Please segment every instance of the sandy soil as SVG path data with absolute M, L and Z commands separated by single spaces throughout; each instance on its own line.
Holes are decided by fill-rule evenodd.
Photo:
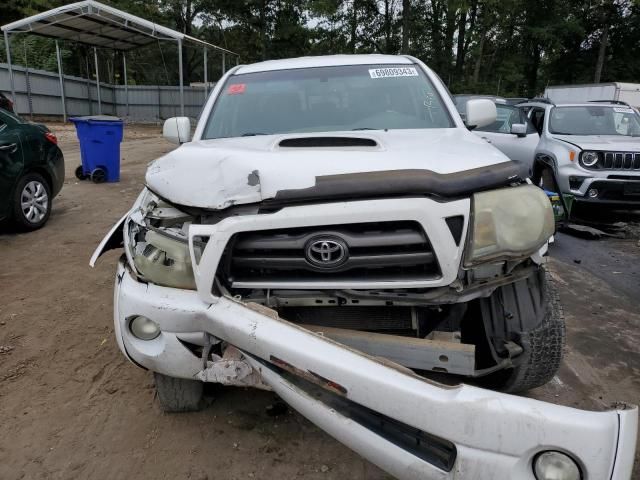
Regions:
M 79 152 L 72 126 L 54 126 L 66 158 L 67 181 L 55 204 L 49 224 L 41 231 L 20 235 L 6 229 L 0 232 L 0 448 L 0 479 L 140 478 L 169 479 L 244 479 L 248 478 L 377 479 L 391 478 L 291 411 L 274 416 L 269 409 L 278 399 L 271 393 L 245 389 L 214 389 L 212 406 L 197 414 L 170 415 L 161 413 L 155 400 L 151 375 L 127 362 L 117 349 L 112 332 L 112 281 L 118 252 L 108 252 L 94 270 L 88 267 L 89 256 L 106 231 L 129 207 L 140 190 L 146 163 L 173 147 L 159 137 L 160 126 L 128 128 L 122 148 L 122 182 L 98 185 L 76 181 L 73 171 L 79 163 Z M 556 380 L 529 394 L 535 398 L 579 407 L 600 409 L 617 401 L 640 402 L 640 311 L 637 298 L 591 271 L 572 257 L 574 238 L 562 236 L 555 247 L 560 254 L 552 261 L 567 315 L 569 346 L 565 362 Z M 624 254 L 624 264 L 594 265 L 595 270 L 622 271 L 637 287 L 640 273 L 637 239 L 593 242 L 589 248 Z

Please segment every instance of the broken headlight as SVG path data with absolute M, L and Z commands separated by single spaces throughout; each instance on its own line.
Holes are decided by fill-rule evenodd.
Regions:
M 500 257 L 520 257 L 534 252 L 545 244 L 554 232 L 555 227 L 552 207 L 548 198 L 541 189 L 532 185 L 525 185 L 478 193 L 473 196 L 473 226 L 467 249 L 466 264 L 472 264 Z
M 126 242 L 127 256 L 138 274 L 146 280 L 158 285 L 176 288 L 191 289 L 196 289 L 187 237 L 187 232 L 192 220 L 189 216 L 160 200 L 148 191 L 146 195 L 141 196 L 138 203 L 139 207 L 132 212 L 126 224 Z
M 192 289 L 196 288 L 189 250 L 187 242 L 172 238 L 155 230 L 140 228 L 134 236 L 135 239 L 130 251 L 136 270 L 146 279 L 158 285 L 176 288 Z

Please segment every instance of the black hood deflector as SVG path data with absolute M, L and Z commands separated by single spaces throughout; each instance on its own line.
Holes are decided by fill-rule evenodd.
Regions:
M 417 169 L 364 172 L 316 177 L 316 183 L 313 187 L 278 191 L 274 199 L 263 203 L 292 203 L 323 200 L 327 200 L 416 195 L 427 195 L 448 198 L 457 198 L 470 195 L 476 192 L 498 188 L 521 182 L 529 176 L 528 167 L 522 163 L 510 161 L 483 167 L 447 174 L 442 174 L 427 170 Z

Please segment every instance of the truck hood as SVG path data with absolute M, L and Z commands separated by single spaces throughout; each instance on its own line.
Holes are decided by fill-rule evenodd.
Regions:
M 446 175 L 508 162 L 508 158 L 483 140 L 460 128 L 400 130 L 368 132 L 333 132 L 325 134 L 300 134 L 272 135 L 195 141 L 185 144 L 153 162 L 146 172 L 146 184 L 155 193 L 175 204 L 208 209 L 222 209 L 237 204 L 253 203 L 275 198 L 278 192 L 313 188 L 318 177 L 399 170 L 408 171 L 427 171 Z M 284 147 L 279 143 L 286 139 L 301 139 L 300 144 L 320 137 L 374 140 L 375 146 L 310 147 L 306 146 Z
M 640 151 L 640 137 L 636 137 L 617 135 L 554 135 L 555 138 L 562 140 L 578 147 L 584 150 L 596 150 L 619 151 L 629 152 L 630 151 Z

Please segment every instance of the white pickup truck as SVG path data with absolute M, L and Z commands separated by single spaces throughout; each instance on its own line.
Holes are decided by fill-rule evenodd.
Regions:
M 357 55 L 280 60 L 235 67 L 220 80 L 206 104 L 192 137 L 188 118 L 167 119 L 164 137 L 182 145 L 148 167 L 145 187 L 130 211 L 114 226 L 93 255 L 92 264 L 106 249 L 125 248 L 116 272 L 114 319 L 116 341 L 130 362 L 154 372 L 159 401 L 166 411 L 194 410 L 201 406 L 204 381 L 271 389 L 310 420 L 371 461 L 400 479 L 446 479 L 627 480 L 631 476 L 637 429 L 637 407 L 619 404 L 611 411 L 589 412 L 506 394 L 539 386 L 553 378 L 562 358 L 565 322 L 545 266 L 547 243 L 555 226 L 546 194 L 526 181 L 527 171 L 467 129 L 496 121 L 495 104 L 483 99 L 467 101 L 464 125 L 440 79 L 418 59 L 403 56 Z M 465 384 L 445 385 L 424 377 L 424 371 L 446 372 L 491 389 Z

